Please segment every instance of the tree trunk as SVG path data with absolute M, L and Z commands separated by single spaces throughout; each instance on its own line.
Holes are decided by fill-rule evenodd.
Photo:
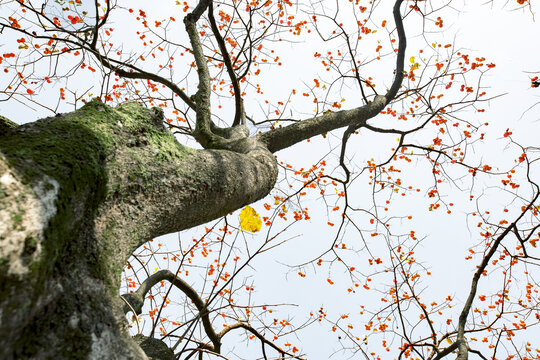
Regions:
M 3 126 L 0 141 L 0 358 L 147 359 L 146 355 L 128 333 L 119 295 L 120 276 L 124 263 L 137 247 L 157 236 L 193 227 L 219 217 L 266 196 L 276 183 L 277 167 L 274 156 L 255 137 L 238 140 L 235 150 L 193 150 L 180 145 L 164 126 L 161 112 L 157 109 L 148 110 L 135 103 L 128 103 L 113 109 L 97 101 L 93 101 L 76 112 L 45 119 L 19 127 Z

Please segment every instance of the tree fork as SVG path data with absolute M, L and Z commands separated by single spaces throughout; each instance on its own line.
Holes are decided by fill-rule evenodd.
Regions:
M 145 355 L 128 334 L 119 295 L 120 275 L 125 262 L 137 247 L 157 236 L 189 228 L 213 220 L 267 195 L 274 186 L 277 174 L 277 166 L 273 155 L 253 139 L 239 138 L 233 150 L 194 150 L 180 145 L 163 124 L 163 114 L 157 109 L 146 109 L 135 103 L 128 103 L 113 109 L 95 100 L 75 112 L 45 119 L 18 127 L 9 127 L 0 138 L 0 335 L 3 345 L 0 349 L 0 359 L 63 357 L 76 358 L 145 359 Z

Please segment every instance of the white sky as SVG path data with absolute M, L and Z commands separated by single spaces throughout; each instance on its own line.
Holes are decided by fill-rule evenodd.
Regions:
M 489 103 L 479 121 L 489 121 L 489 133 L 494 139 L 501 137 L 507 127 L 512 131 L 514 139 L 527 145 L 536 145 L 539 131 L 538 112 L 539 106 L 528 109 L 540 100 L 540 89 L 530 89 L 530 72 L 540 72 L 540 26 L 526 10 L 512 10 L 516 2 L 495 1 L 492 7 L 482 1 L 468 1 L 466 6 L 458 5 L 459 13 L 449 9 L 441 13 L 448 16 L 443 33 L 429 35 L 438 42 L 453 43 L 474 55 L 483 56 L 497 65 L 484 80 L 484 85 L 489 87 L 490 95 L 507 94 Z M 358 289 L 355 294 L 346 294 L 350 283 L 342 267 L 336 265 L 331 271 L 325 266 L 314 272 L 312 267 L 306 267 L 307 278 L 298 277 L 296 268 L 288 273 L 287 265 L 296 265 L 310 259 L 326 248 L 336 229 L 327 227 L 327 215 L 320 199 L 313 197 L 303 205 L 312 209 L 310 222 L 302 222 L 283 235 L 283 239 L 300 235 L 289 242 L 264 254 L 252 264 L 254 270 L 246 270 L 245 275 L 256 284 L 256 291 L 252 295 L 252 303 L 296 303 L 298 307 L 284 307 L 279 312 L 281 318 L 292 317 L 300 323 L 321 306 L 328 310 L 328 319 L 335 319 L 343 314 L 358 315 L 360 305 L 369 305 L 378 301 L 380 295 Z M 433 276 L 423 284 L 427 289 L 422 297 L 438 299 L 451 295 L 456 296 L 458 306 L 468 291 L 471 274 L 476 263 L 462 261 L 469 247 L 478 241 L 476 231 L 468 228 L 465 213 L 459 205 L 467 206 L 465 199 L 469 196 L 454 189 L 451 194 L 456 204 L 452 217 L 426 211 L 425 203 L 420 200 L 416 203 L 409 200 L 398 200 L 393 204 L 395 212 L 403 211 L 414 214 L 417 234 L 426 239 L 417 251 L 417 259 L 431 269 Z M 312 56 L 312 42 L 283 47 L 283 59 L 289 58 L 288 69 L 281 74 L 274 70 L 268 72 L 266 86 L 263 75 L 261 82 L 269 98 L 285 100 L 292 88 L 302 93 L 302 82 L 311 87 L 314 76 L 324 76 L 316 66 Z M 329 331 L 330 325 L 324 323 L 320 326 L 315 325 L 300 333 L 299 339 L 289 339 L 312 359 L 328 359 L 340 346 L 337 340 L 338 334 Z M 307 168 L 330 150 L 333 140 L 325 141 L 319 137 L 310 144 L 303 143 L 279 153 L 279 159 L 296 166 Z M 349 155 L 363 156 L 369 159 L 388 151 L 388 138 L 353 137 L 349 145 Z M 0 102 L 0 114 L 19 122 L 23 113 L 26 122 L 51 114 L 40 108 L 33 112 L 13 101 Z M 501 142 L 494 142 L 494 148 L 482 148 L 485 153 L 476 155 L 488 159 L 503 159 L 507 149 L 500 148 Z M 428 173 L 421 167 L 408 169 L 417 173 L 408 174 L 409 183 L 425 181 Z M 419 55 L 416 51 L 425 45 L 420 37 L 412 37 L 406 58 Z M 503 202 L 502 197 L 489 196 L 485 205 L 497 207 Z M 532 328 L 528 334 L 528 339 L 540 339 L 540 330 Z M 344 242 L 358 241 L 358 236 L 351 231 L 346 234 Z M 351 196 L 356 200 L 361 199 L 367 189 L 359 188 Z M 414 19 L 407 19 L 407 34 L 414 34 Z M 267 199 L 252 206 L 263 215 L 262 202 L 273 202 Z M 247 349 L 247 359 L 259 352 L 257 347 Z M 225 341 L 224 346 L 237 346 L 232 338 Z M 350 99 L 355 95 L 347 95 L 345 105 L 353 106 Z M 177 238 L 175 234 L 165 237 L 174 244 Z M 354 264 L 357 268 L 368 271 L 366 264 Z M 336 282 L 332 286 L 325 281 L 329 275 Z M 198 282 L 194 275 L 189 278 L 197 288 Z M 535 1 L 532 9 L 536 15 L 538 6 Z M 344 355 L 339 353 L 333 358 L 342 359 Z M 255 244 L 261 240 L 247 238 Z M 364 327 L 360 322 L 354 325 L 358 328 Z M 333 221 L 337 223 L 339 219 L 333 214 Z M 450 20 L 457 15 L 454 25 Z M 2 34 L 0 45 L 7 45 L 2 39 Z M 156 7 L 148 12 L 161 10 Z M 310 114 L 311 108 L 303 113 Z M 540 347 L 538 342 L 532 346 Z

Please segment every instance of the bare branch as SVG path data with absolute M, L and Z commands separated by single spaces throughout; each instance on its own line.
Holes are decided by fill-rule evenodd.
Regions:
M 226 327 L 217 335 L 220 339 L 230 331 L 238 328 L 242 328 L 250 332 L 254 335 L 264 344 L 268 345 L 280 353 L 287 355 L 295 359 L 304 359 L 281 349 L 272 342 L 266 339 L 265 337 L 252 327 L 245 323 L 239 322 Z
M 191 300 L 198 310 L 206 333 L 210 339 L 214 347 L 214 351 L 219 353 L 221 345 L 220 338 L 212 326 L 209 316 L 209 312 L 206 304 L 195 290 L 186 282 L 168 270 L 162 270 L 147 278 L 135 293 L 121 295 L 122 297 L 128 301 L 132 308 L 136 310 L 138 315 L 142 310 L 142 304 L 146 295 L 151 288 L 162 281 L 166 280 L 183 292 Z M 127 305 L 124 308 L 125 313 L 132 310 Z
M 394 6 L 393 10 L 393 14 L 398 34 L 399 41 L 397 57 L 396 62 L 395 77 L 391 87 L 387 93 L 386 96 L 387 101 L 390 102 L 395 97 L 401 86 L 403 80 L 404 72 L 404 63 L 406 48 L 406 37 L 404 28 L 403 24 L 403 20 L 400 11 L 400 7 L 403 1 L 404 0 L 397 0 Z
M 396 95 L 401 85 L 403 78 L 404 62 L 406 47 L 406 40 L 403 22 L 400 12 L 400 6 L 404 0 L 396 0 L 393 11 L 398 33 L 399 41 L 398 53 L 396 63 L 396 74 L 392 86 L 385 96 L 381 96 L 377 95 L 372 102 L 354 109 L 325 114 L 261 134 L 259 137 L 268 147 L 271 152 L 275 152 L 288 147 L 296 143 L 320 134 L 326 132 L 346 126 L 360 127 L 364 125 L 368 119 L 375 117 Z
M 211 3 L 208 9 L 208 13 L 212 31 L 215 37 L 219 47 L 226 68 L 233 87 L 235 100 L 235 115 L 233 123 L 233 127 L 241 124 L 245 126 L 245 113 L 243 104 L 243 100 L 241 96 L 241 91 L 238 80 L 234 70 L 233 65 L 224 40 L 220 33 L 215 20 L 213 12 L 213 7 Z

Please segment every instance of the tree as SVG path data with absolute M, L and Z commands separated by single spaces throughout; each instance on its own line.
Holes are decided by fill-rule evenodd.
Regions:
M 107 0 L 103 3 L 11 1 L 0 0 L 3 35 L 16 50 L 2 54 L 5 76 L 13 76 L 3 91 L 7 101 L 22 100 L 51 109 L 57 115 L 19 126 L 2 117 L 0 177 L 0 318 L 1 358 L 16 358 L 219 358 L 229 333 L 238 332 L 261 345 L 262 358 L 305 358 L 296 346 L 277 343 L 310 323 L 328 322 L 339 335 L 343 349 L 371 360 L 391 351 L 399 358 L 441 359 L 455 352 L 458 359 L 520 356 L 524 359 L 538 358 L 525 331 L 539 321 L 537 285 L 529 268 L 538 265 L 538 188 L 533 178 L 538 149 L 513 142 L 509 128 L 501 138 L 517 161 L 510 166 L 488 164 L 473 153 L 485 139 L 485 125 L 473 118 L 488 99 L 480 81 L 495 65 L 446 43 L 432 44 L 406 59 L 407 38 L 404 21 L 423 23 L 426 39 L 432 27 L 442 28 L 444 21 L 435 2 L 397 0 L 389 10 L 380 2 L 317 3 L 308 8 L 287 1 L 175 2 L 185 14 L 183 32 L 174 16 L 153 18 L 150 9 L 135 10 Z M 237 304 L 232 295 L 254 289 L 249 282 L 235 282 L 259 255 L 278 245 L 292 222 L 309 221 L 310 213 L 301 200 L 309 193 L 336 215 L 327 222 L 333 233 L 321 254 L 294 268 L 302 279 L 316 266 L 340 267 L 351 280 L 347 293 L 370 289 L 374 278 L 382 295 L 379 310 L 365 310 L 372 318 L 361 325 L 369 335 L 362 337 L 343 319 L 329 320 L 323 307 L 302 325 L 293 328 L 289 320 L 272 319 L 273 305 Z M 477 262 L 463 303 L 455 304 L 451 296 L 428 305 L 420 294 L 420 278 L 431 274 L 414 256 L 420 240 L 407 222 L 413 213 L 393 214 L 390 204 L 399 196 L 427 195 L 430 211 L 453 210 L 445 192 L 450 185 L 464 185 L 471 204 L 462 210 L 478 218 L 479 237 L 467 258 Z M 333 50 L 316 50 L 313 57 L 329 75 L 318 75 L 302 96 L 291 88 L 289 99 L 298 96 L 315 105 L 315 115 L 301 117 L 288 101 L 269 104 L 257 114 L 256 102 L 245 101 L 264 92 L 255 80 L 265 66 L 282 67 L 274 48 L 303 34 L 312 34 Z M 159 236 L 193 228 L 214 221 L 190 244 L 181 238 L 179 251 L 164 256 L 177 270 L 150 271 L 148 259 L 162 254 L 148 242 Z M 278 161 L 274 153 L 317 138 L 327 139 L 334 151 L 306 170 Z M 349 158 L 350 144 L 365 141 L 373 134 L 392 135 L 395 144 L 378 159 L 360 165 Z M 151 332 L 131 338 L 124 314 L 139 315 L 150 302 Z M 407 186 L 399 173 L 411 170 L 411 164 L 429 169 L 432 178 Z M 246 232 L 258 232 L 264 227 L 261 244 L 238 255 L 240 246 L 226 239 L 251 236 Z M 119 20 L 138 23 L 139 52 L 131 51 L 129 41 L 115 36 L 136 27 L 113 25 Z M 162 313 L 171 300 L 183 305 L 182 321 L 166 320 Z M 36 98 L 39 93 L 60 84 L 58 104 L 51 106 Z M 488 196 L 495 183 L 502 205 L 498 210 L 483 208 L 482 196 Z M 67 82 L 93 82 L 79 76 L 84 70 L 94 74 L 100 95 Z M 372 204 L 359 202 L 353 186 L 367 180 Z M 489 273 L 503 284 L 481 293 L 482 276 Z M 373 270 L 358 271 L 350 254 L 368 261 Z M 269 216 L 261 216 L 248 205 L 262 199 Z M 386 30 L 386 43 L 377 42 L 373 25 Z M 70 102 L 77 110 L 62 115 L 57 110 Z M 239 225 L 227 214 L 243 208 Z M 445 314 L 456 305 L 460 309 L 454 322 Z M 354 87 L 354 99 L 341 97 L 347 87 Z M 202 274 L 198 282 L 187 277 L 190 270 Z M 393 336 L 374 346 L 378 334 Z M 362 49 L 373 44 L 374 52 L 366 55 Z M 394 20 L 379 21 L 378 11 Z M 351 231 L 359 241 L 350 245 Z M 190 58 L 180 65 L 177 58 Z

